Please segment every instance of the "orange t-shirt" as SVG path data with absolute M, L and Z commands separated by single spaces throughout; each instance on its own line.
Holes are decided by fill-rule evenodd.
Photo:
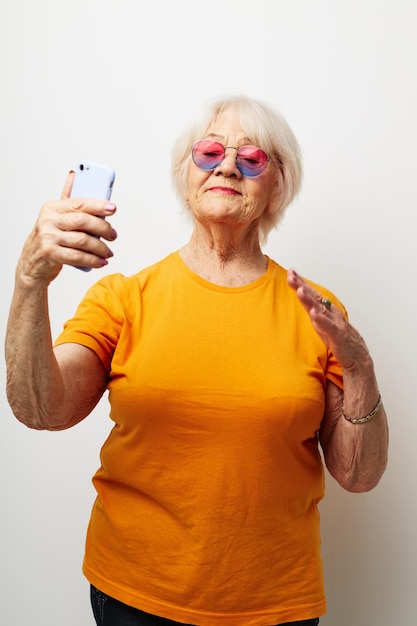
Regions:
M 342 386 L 341 368 L 315 332 L 308 317 L 286 281 L 286 271 L 270 259 L 265 275 L 247 286 L 231 288 L 211 284 L 192 272 L 177 253 L 131 277 L 108 275 L 91 288 L 56 343 L 75 342 L 92 348 L 109 370 L 109 398 L 114 426 L 101 451 L 101 466 L 93 478 L 97 494 L 87 535 L 84 574 L 95 587 L 130 606 L 177 621 L 204 626 L 259 626 L 311 618 L 325 613 L 317 504 L 324 494 L 324 476 L 317 436 L 323 414 L 326 378 Z M 337 303 L 335 296 L 320 287 L 320 291 Z

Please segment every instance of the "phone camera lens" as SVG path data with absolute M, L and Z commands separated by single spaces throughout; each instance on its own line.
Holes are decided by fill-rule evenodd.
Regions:
M 82 164 L 81 163 L 79 167 L 82 172 L 84 169 L 84 165 Z

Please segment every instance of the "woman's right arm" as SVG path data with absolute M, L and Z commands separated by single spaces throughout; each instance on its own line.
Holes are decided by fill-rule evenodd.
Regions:
M 71 174 L 67 180 L 61 200 L 45 204 L 31 234 L 25 244 L 16 269 L 16 279 L 7 328 L 5 349 L 7 370 L 7 396 L 13 412 L 18 419 L 31 428 L 56 430 L 70 427 L 85 418 L 98 402 L 106 386 L 108 374 L 97 355 L 91 349 L 75 344 L 66 344 L 53 348 L 48 309 L 48 286 L 56 277 L 64 264 L 77 266 L 102 267 L 112 254 L 104 240 L 111 241 L 117 236 L 108 221 L 99 218 L 114 214 L 115 206 L 105 201 L 69 198 L 72 182 Z

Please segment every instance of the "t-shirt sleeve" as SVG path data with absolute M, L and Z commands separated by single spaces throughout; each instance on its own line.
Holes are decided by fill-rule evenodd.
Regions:
M 89 289 L 80 303 L 73 317 L 64 324 L 63 330 L 57 338 L 54 344 L 55 346 L 67 343 L 76 343 L 92 349 L 98 356 L 107 370 L 110 370 L 111 361 L 124 323 L 124 311 L 122 293 L 124 278 L 120 275 L 116 274 L 105 277 L 96 283 Z
M 332 382 L 341 389 L 343 389 L 343 378 L 341 366 L 335 358 L 332 353 L 329 353 L 329 356 L 326 373 L 326 378 Z

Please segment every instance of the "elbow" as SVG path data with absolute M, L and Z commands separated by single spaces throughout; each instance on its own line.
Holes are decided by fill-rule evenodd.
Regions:
M 33 412 L 31 412 L 17 408 L 14 408 L 12 404 L 9 401 L 13 414 L 17 420 L 25 426 L 31 429 L 36 430 L 49 430 L 52 428 L 45 419 L 41 416 Z
M 369 492 L 375 488 L 379 484 L 382 475 L 376 478 L 369 479 L 359 478 L 361 479 L 342 478 L 342 479 L 335 477 L 340 486 L 347 491 L 351 493 L 364 493 Z
M 387 455 L 369 469 L 360 464 L 348 467 L 343 470 L 339 467 L 335 468 L 328 467 L 329 472 L 342 488 L 351 493 L 364 493 L 369 492 L 377 486 L 385 472 L 387 465 Z
M 14 411 L 12 410 L 14 415 L 18 421 L 30 429 L 40 431 L 59 431 L 64 430 L 70 428 L 73 424 L 72 422 L 60 423 L 55 422 L 42 416 L 39 416 L 32 413 L 31 414 L 25 413 L 27 412 L 22 413 L 18 411 Z
M 21 389 L 15 384 L 13 376 L 8 372 L 6 383 L 6 395 L 8 403 L 15 418 L 21 423 L 29 428 L 39 430 L 44 430 L 45 428 L 44 421 L 38 410 L 34 410 L 31 403 L 29 401 L 29 394 L 26 389 Z
M 26 427 L 37 430 L 45 430 L 45 426 L 41 417 L 34 411 L 30 410 L 28 406 L 26 406 L 19 397 L 16 397 L 14 393 L 6 386 L 6 394 L 8 403 L 15 418 Z
M 50 415 L 46 414 L 37 406 L 34 407 L 24 402 L 20 396 L 16 397 L 8 388 L 6 392 L 8 402 L 14 416 L 18 421 L 28 428 L 35 430 L 56 430 L 56 417 L 55 419 Z
M 68 415 L 68 410 L 63 410 L 67 403 L 62 398 L 54 403 L 46 406 L 40 400 L 36 393 L 32 392 L 30 388 L 23 389 L 14 383 L 13 378 L 9 376 L 6 383 L 6 396 L 10 407 L 15 418 L 26 427 L 30 429 L 42 431 L 49 430 L 62 430 L 68 428 L 73 424 L 72 415 Z

